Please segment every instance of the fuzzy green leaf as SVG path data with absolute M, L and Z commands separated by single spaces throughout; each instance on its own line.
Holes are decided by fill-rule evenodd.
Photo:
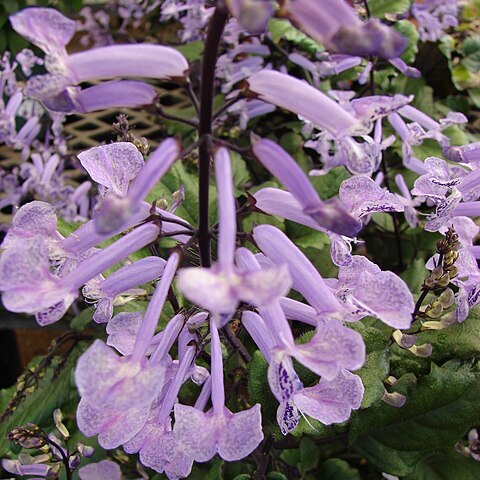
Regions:
M 350 444 L 362 455 L 385 472 L 395 475 L 407 475 L 413 473 L 417 464 L 427 457 L 437 452 L 449 452 L 466 430 L 480 421 L 480 411 L 477 406 L 480 392 L 480 375 L 472 372 L 466 368 L 451 369 L 438 367 L 433 363 L 431 373 L 408 386 L 406 391 L 407 403 L 401 408 L 395 408 L 384 403 L 377 403 L 368 409 L 359 411 L 353 420 L 350 433 Z

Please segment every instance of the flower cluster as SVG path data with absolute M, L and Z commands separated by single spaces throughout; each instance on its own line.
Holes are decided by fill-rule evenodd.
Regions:
M 106 31 L 95 30 L 94 48 L 70 54 L 67 48 L 79 25 L 54 9 L 30 7 L 9 17 L 14 29 L 45 53 L 43 60 L 25 51 L 16 60 L 29 75 L 23 91 L 17 88 L 7 56 L 0 86 L 10 97 L 2 112 L 7 126 L 4 142 L 16 148 L 21 144 L 26 157 L 40 128 L 38 115 L 32 114 L 18 132 L 15 119 L 27 96 L 52 115 L 83 114 L 113 108 L 140 108 L 158 103 L 158 86 L 174 83 L 185 89 L 197 118 L 167 117 L 199 132 L 181 139 L 169 133 L 150 154 L 129 136 L 76 154 L 89 180 L 67 195 L 85 221 L 66 236 L 59 231 L 58 216 L 63 209 L 47 197 L 21 205 L 21 188 L 62 189 L 53 179 L 61 158 L 49 150 L 33 154 L 22 186 L 4 174 L 1 181 L 11 189 L 9 205 L 19 206 L 1 245 L 0 286 L 4 308 L 33 315 L 41 326 L 53 324 L 88 304 L 99 334 L 78 359 L 74 376 L 80 399 L 76 413 L 77 428 L 87 437 L 97 436 L 99 446 L 106 450 L 121 448 L 129 455 L 137 454 L 141 464 L 174 480 L 190 476 L 194 463 L 208 462 L 216 455 L 228 462 L 242 460 L 267 444 L 278 429 L 283 435 L 299 432 L 301 423 L 344 424 L 363 404 L 366 388 L 361 373 L 369 352 L 362 334 L 363 320 L 377 326 L 398 347 L 424 359 L 433 353 L 431 343 L 416 344 L 412 323 L 436 330 L 467 319 L 470 309 L 480 303 L 480 250 L 473 242 L 479 230 L 471 217 L 479 217 L 480 143 L 453 147 L 445 130 L 467 122 L 464 114 L 451 112 L 437 122 L 412 104 L 412 94 L 375 95 L 374 70 L 381 61 L 396 68 L 395 75 L 417 78 L 421 73 L 401 59 L 408 39 L 376 17 L 363 16 L 345 0 L 284 0 L 279 2 L 242 0 L 214 2 L 168 0 L 164 2 L 119 2 L 123 28 L 131 16 L 136 20 L 160 7 L 162 22 L 181 21 L 183 42 L 206 37 L 198 99 L 191 73 L 194 68 L 179 49 L 153 44 L 116 44 L 106 33 L 109 19 L 85 9 L 83 29 L 100 22 Z M 360 246 L 374 225 L 391 220 L 398 241 L 398 224 L 404 216 L 407 227 L 445 234 L 427 267 L 430 271 L 417 301 L 403 278 L 367 257 Z M 246 398 L 228 398 L 226 344 L 248 361 L 253 350 L 259 350 L 267 366 L 266 382 L 278 403 L 275 425 L 268 425 L 261 413 L 264 406 Z M 234 144 L 234 135 L 221 138 L 223 125 L 233 121 L 246 131 L 251 120 L 275 111 L 299 125 L 297 134 L 306 150 L 322 165 L 307 169 L 264 128 Z M 62 464 L 75 470 L 86 455 L 84 445 L 65 462 L 66 451 L 56 437 L 47 436 L 53 442 L 48 462 L 38 457 L 3 461 L 5 470 L 20 475 L 56 476 Z M 455 25 L 453 11 L 425 1 L 411 7 L 424 40 L 437 40 L 444 28 Z M 329 246 L 332 271 L 327 274 L 286 231 L 290 225 L 317 235 Z M 278 21 L 315 45 L 316 53 L 282 49 L 266 28 Z M 240 154 L 269 182 L 240 198 L 236 178 Z M 121 479 L 119 464 L 106 460 L 79 468 L 80 480 Z M 155 190 L 193 167 L 198 168 L 198 185 L 181 185 L 167 200 Z M 27 438 L 49 443 L 37 425 L 28 425 L 12 432 L 12 440 L 29 449 Z M 341 170 L 345 176 L 331 195 L 319 190 L 316 181 Z M 395 148 L 409 185 L 400 172 L 392 183 L 384 156 Z M 378 399 L 396 408 L 404 405 L 407 395 L 386 392 L 383 376 Z M 352 82 L 343 89 L 324 88 L 323 81 L 340 73 L 349 75 Z M 447 158 L 419 158 L 418 147 L 432 143 Z M 357 96 L 351 85 L 372 83 L 370 95 Z M 94 183 L 99 191 L 93 209 L 86 193 Z M 235 333 L 238 322 L 248 338 L 248 349 Z M 68 437 L 58 411 L 54 417 L 58 432 Z M 213 112 L 215 86 L 224 105 Z M 242 220 L 243 214 L 256 215 L 247 232 Z M 285 228 L 259 222 L 268 218 L 284 223 Z M 35 65 L 44 65 L 46 72 L 30 76 Z M 470 449 L 474 453 L 479 435 L 471 434 Z M 431 18 L 441 18 L 439 27 L 428 26 Z M 274 51 L 289 65 L 279 67 Z M 210 172 L 213 167 L 216 188 L 211 189 Z M 217 212 L 217 223 L 211 225 L 211 211 Z M 185 208 L 195 203 L 198 213 Z

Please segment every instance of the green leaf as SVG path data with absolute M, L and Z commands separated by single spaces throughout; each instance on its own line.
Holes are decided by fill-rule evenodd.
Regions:
M 197 41 L 189 43 L 183 45 L 178 45 L 173 47 L 181 53 L 182 53 L 189 63 L 192 63 L 200 59 L 203 52 L 204 47 L 204 43 L 201 41 Z
M 480 410 L 477 405 L 480 392 L 480 375 L 463 368 L 455 369 L 438 367 L 433 363 L 431 373 L 408 386 L 406 392 L 407 402 L 403 408 L 395 408 L 384 403 L 377 403 L 368 409 L 359 411 L 352 421 L 350 435 L 351 444 L 358 452 L 387 473 L 395 475 L 407 475 L 413 473 L 417 464 L 422 460 L 434 453 L 451 451 L 458 440 L 466 430 L 480 421 Z
M 338 167 L 331 170 L 325 175 L 310 177 L 311 182 L 315 187 L 320 196 L 324 201 L 338 194 L 339 188 L 343 181 L 350 177 L 349 173 L 347 171 L 344 167 Z
M 388 330 L 384 332 L 372 327 L 364 327 L 363 322 L 356 322 L 351 325 L 352 329 L 356 330 L 363 336 L 367 351 L 365 365 L 360 369 L 354 373 L 359 375 L 365 388 L 364 396 L 362 400 L 362 408 L 367 408 L 382 397 L 384 393 L 384 387 L 383 380 L 389 375 L 389 354 L 387 347 L 390 335 Z
M 323 480 L 361 480 L 359 472 L 348 464 L 345 460 L 334 458 L 328 460 L 323 464 L 320 478 Z
M 251 401 L 253 404 L 260 403 L 262 407 L 262 413 L 264 417 L 274 419 L 279 404 L 271 392 L 267 377 L 268 369 L 268 364 L 261 352 L 257 350 L 253 355 L 249 367 L 248 384 L 248 388 Z
M 283 38 L 291 42 L 300 48 L 310 53 L 315 54 L 316 52 L 324 50 L 322 46 L 296 28 L 287 20 L 283 19 L 272 19 L 269 23 L 269 29 L 271 33 L 273 42 L 278 43 Z
M 301 474 L 303 475 L 316 467 L 319 461 L 320 457 L 320 451 L 312 440 L 306 437 L 305 437 L 300 440 L 299 451 L 300 449 L 300 461 L 297 467 Z
M 230 152 L 232 162 L 232 166 L 233 180 L 235 191 L 235 195 L 239 196 L 245 193 L 245 188 L 246 184 L 250 182 L 250 175 L 245 161 L 238 153 L 234 152 Z
M 82 224 L 82 222 L 68 222 L 63 219 L 64 218 L 58 217 L 57 222 L 58 232 L 59 230 L 60 234 L 66 237 L 79 228 Z
M 418 334 L 417 346 L 428 342 L 432 344 L 432 354 L 430 358 L 436 362 L 445 361 L 451 358 L 455 358 L 468 360 L 477 357 L 480 351 L 480 308 L 476 308 L 471 310 L 469 318 L 461 324 L 457 323 L 445 329 L 436 331 L 425 331 Z
M 401 20 L 395 23 L 395 29 L 407 38 L 408 42 L 407 46 L 401 57 L 407 64 L 411 64 L 415 59 L 418 50 L 419 34 L 417 29 L 413 23 L 407 20 Z
M 0 425 L 0 457 L 4 457 L 13 444 L 3 440 L 11 429 L 17 426 L 21 426 L 31 422 L 43 426 L 53 423 L 51 419 L 52 413 L 56 408 L 61 408 L 69 403 L 73 400 L 78 398 L 73 378 L 73 372 L 77 359 L 83 352 L 87 346 L 83 341 L 72 350 L 58 378 L 53 379 L 54 372 L 60 361 L 60 357 L 56 357 L 49 368 L 47 369 L 46 374 L 40 381 L 38 386 L 33 393 L 29 394 L 25 399 L 7 420 Z M 38 363 L 38 358 L 29 365 L 29 367 Z
M 465 458 L 457 453 L 453 452 L 448 455 L 435 455 L 428 458 L 418 464 L 414 473 L 403 478 L 402 480 L 470 480 L 480 478 L 480 463 L 470 458 Z
M 462 63 L 468 68 L 468 70 L 474 73 L 478 73 L 480 70 L 480 36 L 476 35 L 468 38 L 465 40 L 462 47 L 463 53 L 465 57 Z
M 274 472 L 270 472 L 266 477 L 267 480 L 288 480 L 288 478 L 283 474 L 280 472 L 276 472 L 276 471 Z
M 172 195 L 175 191 L 179 190 L 181 185 L 184 185 L 185 191 L 185 200 L 175 213 L 191 224 L 195 226 L 198 216 L 198 175 L 188 170 L 183 162 L 177 161 L 169 171 L 147 196 L 146 201 L 150 203 L 161 198 L 163 194 L 170 203 Z M 211 221 L 215 221 L 217 208 L 216 199 L 216 189 L 210 184 L 209 195 L 210 215 Z
M 378 17 L 382 17 L 386 14 L 398 14 L 406 12 L 410 8 L 411 0 L 369 0 L 368 4 L 371 15 Z
M 330 247 L 330 238 L 323 232 L 292 222 L 287 221 L 286 226 L 286 234 L 299 248 L 314 248 L 319 250 Z

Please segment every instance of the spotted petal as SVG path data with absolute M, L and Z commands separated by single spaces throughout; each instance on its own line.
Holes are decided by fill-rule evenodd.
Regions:
M 352 370 L 356 370 L 362 367 L 365 361 L 365 347 L 362 336 L 358 333 L 349 328 L 343 326 L 341 322 L 332 319 L 324 323 L 319 325 L 315 334 L 311 340 L 307 343 L 296 346 L 295 358 L 304 365 L 315 373 L 329 380 L 331 380 L 336 377 L 341 368 Z
M 56 10 L 51 8 L 43 8 L 31 7 L 23 10 L 10 17 L 11 24 L 15 31 L 22 36 L 48 53 L 56 53 L 62 50 L 70 42 L 76 31 L 76 22 L 66 17 Z
M 334 379 L 330 381 L 322 378 L 317 385 L 303 389 L 294 396 L 294 401 L 297 407 L 304 413 L 326 425 L 343 422 L 349 419 L 352 410 L 360 407 L 364 392 L 364 388 L 360 378 L 346 370 L 342 369 Z
M 119 197 L 126 197 L 130 181 L 135 178 L 144 164 L 143 156 L 135 146 L 129 142 L 117 142 L 111 144 L 92 148 L 79 154 L 78 157 L 82 165 L 87 171 L 92 179 Z

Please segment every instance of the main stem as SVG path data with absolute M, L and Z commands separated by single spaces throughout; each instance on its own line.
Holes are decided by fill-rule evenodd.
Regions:
M 209 228 L 209 194 L 210 164 L 212 145 L 212 124 L 214 89 L 215 69 L 219 44 L 229 14 L 220 7 L 217 7 L 212 18 L 207 35 L 202 65 L 200 100 L 199 137 L 200 142 L 199 147 L 199 214 L 198 237 L 201 265 L 208 268 L 211 263 L 210 235 Z

